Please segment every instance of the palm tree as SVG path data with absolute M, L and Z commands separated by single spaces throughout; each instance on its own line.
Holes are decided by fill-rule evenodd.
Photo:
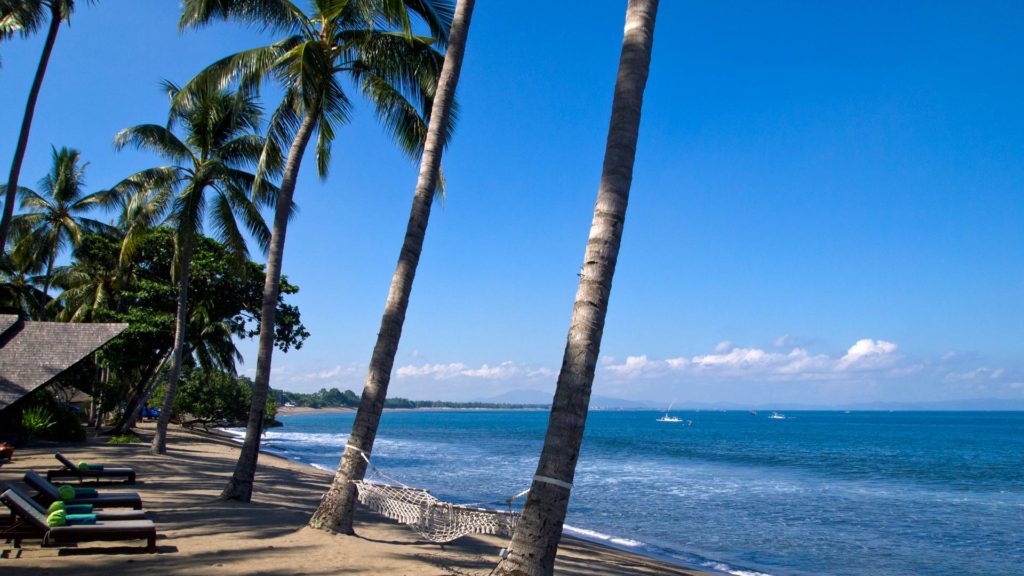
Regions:
M 99 230 L 107 227 L 100 222 L 82 215 L 108 202 L 109 195 L 102 191 L 86 195 L 83 190 L 85 182 L 84 172 L 89 163 L 80 163 L 80 153 L 76 150 L 64 147 L 52 150 L 52 164 L 49 172 L 39 183 L 42 194 L 23 187 L 19 190 L 21 213 L 12 219 L 14 250 L 19 260 L 36 263 L 43 271 L 43 302 L 48 298 L 56 259 L 64 249 L 78 246 L 84 231 Z
M 11 258 L 6 260 L 0 260 L 0 311 L 9 314 L 15 314 L 25 319 L 34 319 L 38 311 L 46 301 L 33 281 L 30 270 L 30 265 Z
M 438 178 L 443 150 L 446 144 L 444 128 L 448 122 L 459 76 L 475 0 L 459 0 L 456 7 L 440 78 L 435 96 L 406 234 L 393 277 L 355 420 L 347 444 L 367 456 L 371 452 L 382 412 L 426 231 Z M 344 450 L 338 470 L 331 487 L 309 521 L 312 527 L 352 534 L 356 495 L 352 481 L 364 478 L 367 461 L 354 450 Z
M 266 227 L 256 205 L 246 196 L 251 189 L 259 199 L 276 190 L 264 180 L 254 188 L 255 176 L 243 168 L 257 165 L 265 143 L 263 138 L 255 134 L 261 118 L 261 110 L 252 97 L 223 91 L 208 83 L 195 86 L 187 97 L 178 98 L 180 89 L 171 83 L 164 83 L 173 103 L 168 126 L 140 125 L 120 131 L 115 138 L 115 146 L 119 149 L 129 146 L 151 150 L 174 164 L 143 171 L 129 178 L 128 182 L 148 182 L 168 186 L 177 191 L 171 207 L 171 218 L 175 225 L 175 254 L 178 289 L 174 345 L 166 394 L 151 449 L 153 453 L 166 453 L 166 434 L 186 344 L 186 329 L 188 321 L 188 290 L 193 242 L 202 229 L 207 210 L 220 239 L 241 261 L 248 253 L 245 237 L 239 227 L 237 219 L 265 246 L 267 235 Z M 184 140 L 175 135 L 172 127 L 181 122 L 185 133 Z M 207 191 L 213 191 L 212 199 L 206 197 Z
M 75 7 L 75 0 L 4 0 L 0 7 L 0 40 L 15 33 L 27 35 L 35 31 L 45 18 L 44 14 L 48 9 L 50 16 L 49 27 L 38 67 L 29 94 L 7 184 L 3 212 L 0 218 L 0 259 L 6 255 L 6 245 L 13 215 L 15 195 L 18 189 L 20 171 L 26 150 L 36 104 L 61 21 L 70 21 L 70 17 Z
M 568 337 L 541 456 L 522 514 L 505 557 L 494 570 L 494 574 L 524 576 L 552 575 L 582 439 L 595 370 L 630 191 L 643 96 L 649 68 L 658 0 L 629 0 L 602 175 Z
M 441 66 L 441 57 L 433 46 L 444 41 L 451 19 L 451 3 L 447 0 L 351 0 L 344 2 L 315 1 L 309 16 L 289 0 L 185 0 L 181 27 L 197 27 L 218 19 L 237 19 L 282 33 L 284 38 L 270 45 L 234 54 L 211 65 L 196 81 L 238 82 L 242 90 L 255 90 L 266 77 L 276 78 L 284 88 L 284 98 L 270 120 L 270 144 L 261 162 L 269 162 L 278 150 L 288 149 L 277 200 L 266 269 L 255 380 L 245 440 L 233 475 L 220 497 L 249 502 L 256 468 L 272 360 L 275 318 L 286 233 L 299 169 L 307 146 L 316 131 L 317 170 L 322 178 L 328 173 L 331 145 L 337 129 L 349 119 L 350 99 L 337 77 L 346 74 L 370 101 L 383 124 L 406 154 L 416 159 L 422 151 L 426 122 Z M 410 16 L 417 15 L 428 26 L 434 39 L 411 34 Z

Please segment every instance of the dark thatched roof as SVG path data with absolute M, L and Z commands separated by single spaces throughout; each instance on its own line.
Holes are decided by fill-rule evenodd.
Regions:
M 23 321 L 12 315 L 0 315 L 0 411 L 24 396 L 55 379 L 58 375 L 79 361 L 127 328 L 127 324 L 90 324 Z

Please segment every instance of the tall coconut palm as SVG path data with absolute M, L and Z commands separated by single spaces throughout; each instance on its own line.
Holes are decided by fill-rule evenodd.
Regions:
M 23 212 L 12 219 L 13 238 L 15 242 L 14 250 L 22 260 L 36 263 L 43 271 L 42 282 L 44 301 L 48 298 L 56 259 L 63 250 L 78 246 L 84 231 L 103 229 L 107 225 L 83 215 L 108 202 L 109 195 L 105 192 L 84 193 L 85 178 L 84 173 L 88 163 L 81 163 L 79 151 L 63 147 L 52 149 L 52 162 L 50 171 L 39 183 L 41 194 L 24 187 L 19 190 L 20 205 Z
M 62 20 L 70 22 L 70 17 L 75 7 L 75 0 L 5 0 L 4 5 L 0 5 L 0 9 L 5 9 L 0 14 L 0 38 L 17 33 L 28 35 L 37 29 L 45 18 L 44 14 L 49 12 L 50 20 L 44 47 L 30 91 L 7 183 L 3 212 L 0 218 L 0 259 L 8 253 L 6 247 L 13 215 L 15 195 L 18 188 L 21 167 L 27 147 L 33 117 L 41 86 Z
M 658 0 L 628 0 L 625 31 L 616 82 L 602 175 L 567 341 L 541 457 L 520 519 L 505 557 L 492 572 L 500 575 L 537 576 L 552 574 L 584 431 L 593 380 L 621 238 L 632 177 L 644 90 L 649 68 Z
M 408 306 L 415 275 L 422 249 L 439 174 L 442 154 L 446 143 L 445 130 L 454 100 L 475 0 L 458 0 L 431 114 L 410 214 L 404 241 L 390 287 L 375 346 L 372 354 L 359 408 L 347 444 L 355 450 L 343 450 L 335 480 L 309 522 L 312 527 L 352 534 L 356 496 L 352 481 L 364 478 L 367 462 L 361 455 L 371 453 L 380 420 Z
M 242 260 L 248 253 L 245 237 L 239 226 L 238 219 L 261 244 L 265 245 L 268 232 L 257 207 L 248 196 L 251 189 L 258 198 L 277 191 L 264 180 L 254 189 L 255 175 L 245 169 L 256 166 L 265 143 L 257 133 L 262 112 L 252 97 L 219 89 L 208 83 L 195 86 L 188 96 L 179 98 L 180 88 L 170 83 L 164 84 L 174 103 L 168 125 L 139 125 L 123 130 L 115 136 L 115 146 L 119 149 L 129 146 L 152 151 L 174 164 L 142 171 L 128 180 L 168 183 L 176 192 L 171 208 L 171 218 L 175 227 L 175 268 L 178 284 L 175 336 L 166 394 L 151 449 L 155 453 L 166 453 L 166 434 L 185 349 L 188 318 L 188 290 L 193 241 L 202 228 L 208 212 L 220 240 Z M 180 122 L 184 131 L 184 139 L 179 138 L 172 130 Z
M 299 169 L 307 146 L 316 132 L 317 170 L 325 178 L 329 168 L 331 145 L 338 128 L 349 120 L 350 98 L 338 77 L 348 76 L 369 101 L 387 130 L 407 155 L 416 158 L 421 153 L 430 107 L 443 59 L 434 47 L 446 39 L 451 20 L 451 3 L 447 0 L 314 0 L 310 15 L 288 0 L 184 0 L 181 27 L 197 27 L 218 19 L 235 19 L 279 32 L 285 37 L 273 44 L 235 54 L 211 65 L 196 81 L 238 82 L 242 89 L 255 90 L 268 76 L 277 79 L 284 89 L 284 98 L 270 120 L 270 140 L 264 163 L 278 150 L 288 149 L 278 196 L 267 261 L 254 389 L 245 440 L 233 475 L 220 497 L 249 502 L 256 469 L 272 359 L 275 318 L 287 226 Z M 435 37 L 427 38 L 411 34 L 410 17 L 419 16 Z

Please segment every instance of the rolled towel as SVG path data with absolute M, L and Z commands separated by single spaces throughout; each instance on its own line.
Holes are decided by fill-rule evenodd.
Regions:
M 65 510 L 65 503 L 61 500 L 57 500 L 52 502 L 48 508 L 48 513 L 54 512 L 58 510 Z
M 93 511 L 93 504 L 76 504 L 74 505 L 65 505 L 63 509 L 66 513 L 70 515 L 75 514 L 91 514 Z
M 83 471 L 89 469 L 89 464 L 84 461 L 79 461 L 77 465 L 78 469 Z
M 59 486 L 58 491 L 58 495 L 61 500 L 66 501 L 74 499 L 76 496 L 76 491 L 74 487 L 65 483 L 64 485 Z
M 62 510 L 58 510 L 53 512 L 48 515 L 46 521 L 47 525 L 51 527 L 64 526 L 67 524 L 67 517 L 66 513 Z
M 75 497 L 96 497 L 98 494 L 97 490 L 93 488 L 83 487 L 74 487 Z
M 96 524 L 96 514 L 68 514 L 66 517 L 66 525 L 71 525 Z

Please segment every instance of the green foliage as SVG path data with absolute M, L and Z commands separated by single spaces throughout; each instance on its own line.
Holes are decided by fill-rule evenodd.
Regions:
M 100 362 L 110 368 L 111 376 L 103 397 L 104 410 L 114 410 L 142 386 L 173 346 L 177 288 L 172 279 L 175 233 L 169 228 L 156 228 L 138 236 L 128 267 L 120 265 L 121 243 L 114 237 L 96 234 L 85 236 L 75 253 L 75 262 L 57 275 L 57 285 L 64 290 L 57 302 L 69 316 L 94 321 L 129 323 L 129 328 L 105 346 L 99 354 Z M 198 235 L 194 242 L 189 298 L 190 319 L 186 355 L 186 365 L 233 372 L 238 355 L 232 339 L 258 333 L 264 274 L 263 266 L 247 260 L 240 267 L 236 257 L 221 244 L 210 238 Z M 302 324 L 298 309 L 283 302 L 286 295 L 295 294 L 299 289 L 282 278 L 276 345 L 283 351 L 300 347 L 309 334 Z
M 302 393 L 271 389 L 268 398 L 275 398 L 279 405 L 290 404 L 295 406 L 315 408 L 332 408 L 343 407 L 358 408 L 360 401 L 360 397 L 350 390 L 340 391 L 336 388 L 322 389 L 314 393 Z M 401 409 L 424 408 L 488 409 L 548 408 L 548 405 L 538 405 L 474 402 L 458 402 L 423 400 L 411 400 L 404 398 L 394 397 L 386 399 L 384 407 Z
M 78 442 L 86 440 L 86 434 L 79 416 L 78 411 L 60 402 L 46 390 L 38 390 L 23 401 L 20 420 L 22 432 L 29 438 L 38 438 L 57 441 L 74 441 Z
M 143 443 L 142 439 L 136 436 L 132 435 L 121 435 L 109 437 L 108 444 L 128 444 Z
M 249 378 L 215 370 L 190 369 L 182 373 L 174 403 L 174 413 L 183 424 L 189 426 L 199 425 L 205 427 L 212 425 L 243 425 L 247 423 L 251 404 L 253 383 Z M 263 425 L 272 425 L 277 411 L 275 402 L 268 399 Z
M 45 406 L 34 406 L 23 411 L 21 422 L 22 428 L 25 434 L 29 438 L 34 438 L 39 436 L 46 431 L 53 427 L 54 423 L 53 416 Z

